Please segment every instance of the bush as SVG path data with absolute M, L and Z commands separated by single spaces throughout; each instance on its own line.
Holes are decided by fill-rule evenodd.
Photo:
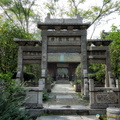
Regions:
M 76 69 L 75 73 L 76 77 L 76 82 L 81 82 L 81 64 L 79 64 Z
M 43 101 L 45 101 L 49 99 L 49 94 L 48 94 L 46 89 L 44 89 L 43 92 Z
M 21 109 L 21 105 L 23 104 L 25 95 L 23 89 L 22 85 L 17 85 L 15 80 L 11 80 L 10 77 L 11 79 L 11 75 L 10 73 L 8 74 L 4 74 L 2 75 L 1 73 L 0 78 L 1 79 L 4 81 L 4 85 L 1 93 L 0 94 L 0 120 L 30 120 L 30 119 L 29 115 L 28 117 L 26 111 L 23 109 Z

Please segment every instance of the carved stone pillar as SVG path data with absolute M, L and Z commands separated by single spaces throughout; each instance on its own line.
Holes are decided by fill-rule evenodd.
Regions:
M 82 75 L 82 80 L 81 89 L 81 93 L 84 94 L 84 89 L 85 85 L 84 87 L 84 81 L 83 70 L 86 70 L 87 71 L 88 67 L 87 63 L 88 65 L 87 58 L 87 42 L 86 35 L 87 33 L 85 29 L 85 34 L 81 36 L 81 67 L 82 73 L 81 71 Z M 86 82 L 85 81 L 85 83 L 86 83 Z
M 46 78 L 47 76 L 47 36 L 43 35 L 42 38 L 42 54 L 41 67 L 41 76 L 42 78 Z M 46 82 L 45 83 L 46 85 Z
M 44 76 L 46 79 L 47 72 L 47 36 L 42 36 L 42 57 L 41 66 L 42 74 L 41 74 L 43 78 Z
M 111 69 L 110 58 L 110 52 L 109 47 L 106 48 L 108 48 L 106 52 L 106 69 L 105 82 L 105 87 L 109 87 L 110 83 L 109 77 L 110 78 L 108 73 L 111 73 Z
M 18 55 L 18 59 L 17 72 L 16 79 L 18 84 L 21 84 L 19 83 L 24 81 L 23 78 L 23 52 L 21 46 L 19 46 Z

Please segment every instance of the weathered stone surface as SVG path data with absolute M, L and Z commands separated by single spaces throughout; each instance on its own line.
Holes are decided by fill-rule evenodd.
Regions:
M 74 98 L 70 95 L 58 95 L 57 94 L 56 99 L 71 99 Z
M 109 107 L 106 109 L 107 113 L 107 120 L 120 120 L 120 108 L 115 107 L 117 108 L 113 107 Z
M 48 53 L 48 62 L 70 62 L 68 63 L 73 62 L 80 62 L 81 60 L 80 54 L 78 53 Z
M 109 93 L 111 92 L 97 92 L 97 94 L 95 94 L 96 98 L 96 103 L 110 103 L 110 104 L 114 103 L 114 104 L 118 102 L 118 98 L 117 94 L 116 94 L 113 92 Z

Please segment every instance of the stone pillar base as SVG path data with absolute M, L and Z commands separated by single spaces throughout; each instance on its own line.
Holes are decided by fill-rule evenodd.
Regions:
M 88 100 L 89 100 L 89 96 L 85 96 L 84 94 L 83 99 Z

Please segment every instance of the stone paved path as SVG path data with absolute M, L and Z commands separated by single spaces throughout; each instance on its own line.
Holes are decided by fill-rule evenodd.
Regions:
M 58 108 L 62 108 L 66 107 L 71 108 L 69 107 L 74 108 L 72 107 L 77 108 L 84 108 L 82 109 L 88 108 L 88 103 L 89 105 L 88 101 L 84 100 L 77 95 L 79 93 L 76 93 L 73 87 L 69 84 L 57 84 L 53 87 L 52 91 L 49 96 L 51 98 L 46 102 L 44 102 L 44 107 L 51 108 L 55 108 L 53 107 Z

